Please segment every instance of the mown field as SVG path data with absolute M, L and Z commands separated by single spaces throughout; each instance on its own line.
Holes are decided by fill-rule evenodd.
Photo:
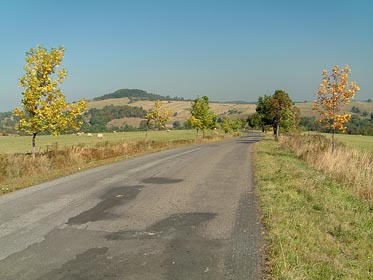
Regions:
M 360 192 L 356 189 L 350 176 L 344 176 L 338 170 L 332 171 L 326 171 L 307 163 L 302 159 L 306 154 L 299 156 L 285 143 L 277 142 L 269 138 L 255 145 L 255 165 L 256 189 L 261 205 L 266 234 L 266 244 L 265 251 L 267 256 L 266 279 L 373 279 L 373 199 L 367 196 L 367 191 L 373 191 L 373 186 L 366 185 L 371 181 L 372 171 L 366 163 L 361 163 L 353 148 L 350 155 L 346 154 L 347 160 L 346 169 L 351 168 L 358 172 L 360 164 L 360 179 L 364 180 L 364 176 L 370 176 L 367 183 L 361 186 L 366 192 Z M 350 147 L 356 147 L 361 155 L 365 158 L 372 159 L 373 137 L 365 137 L 345 135 L 338 135 L 340 140 Z M 318 154 L 313 161 L 325 161 L 330 159 Z M 311 140 L 307 139 L 305 143 L 309 144 Z M 338 153 L 338 162 L 342 159 Z M 312 144 L 307 149 L 312 149 Z M 313 153 L 308 152 L 308 157 Z M 341 169 L 340 165 L 335 168 Z
M 80 136 L 73 134 L 55 136 L 49 135 L 41 135 L 36 137 L 36 141 L 37 151 L 42 152 L 47 150 L 54 149 L 56 145 L 61 148 L 81 145 L 92 147 L 98 144 L 106 142 L 135 141 L 145 141 L 145 131 L 140 131 L 138 132 L 128 132 L 108 133 L 104 133 L 104 139 L 98 139 L 96 133 L 90 138 L 87 133 Z M 2 136 L 0 139 L 0 154 L 26 153 L 31 151 L 31 146 L 32 136 Z M 187 140 L 192 140 L 196 138 L 196 130 L 173 130 L 169 132 L 164 130 L 162 131 L 149 131 L 147 139 L 149 141 L 164 141 Z M 211 134 L 208 131 L 206 135 Z

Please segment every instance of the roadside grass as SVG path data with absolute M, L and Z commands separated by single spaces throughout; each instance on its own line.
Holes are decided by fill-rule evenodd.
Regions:
M 256 189 L 260 200 L 266 232 L 267 252 L 268 265 L 266 279 L 273 279 L 373 279 L 373 205 L 372 200 L 362 199 L 357 196 L 353 189 L 338 182 L 326 174 L 311 167 L 288 149 L 283 148 L 275 141 L 267 139 L 255 144 L 254 148 L 255 154 L 254 158 Z
M 322 171 L 331 176 L 339 182 L 349 187 L 360 197 L 369 199 L 373 199 L 373 153 L 352 148 L 348 145 L 337 142 L 334 152 L 331 148 L 331 142 L 324 136 L 319 134 L 309 135 L 299 135 L 282 135 L 279 139 L 279 144 L 293 151 L 300 158 L 317 169 Z
M 9 154 L 4 153 L 0 155 L 0 195 L 6 193 L 63 176 L 94 167 L 133 157 L 163 150 L 195 144 L 201 144 L 220 140 L 231 137 L 232 135 L 211 134 L 204 139 L 195 139 L 195 133 L 168 133 L 163 131 L 164 135 L 159 133 L 155 133 L 151 132 L 146 143 L 144 140 L 144 132 L 142 135 L 142 140 L 138 141 L 130 140 L 119 140 L 113 136 L 112 141 L 105 140 L 100 141 L 94 145 L 91 141 L 88 145 L 79 142 L 75 145 L 71 145 L 69 141 L 56 142 L 43 151 L 36 154 L 34 159 L 32 155 L 23 153 Z M 71 136 L 66 136 L 65 140 L 73 138 Z M 132 139 L 136 139 L 136 135 L 132 135 Z M 83 139 L 74 135 L 75 139 Z
M 83 145 L 87 147 L 93 147 L 98 144 L 106 142 L 137 141 L 145 141 L 145 131 L 140 131 L 138 132 L 128 132 L 108 133 L 104 133 L 104 139 L 97 139 L 97 133 L 93 133 L 93 137 L 88 137 L 87 133 L 80 136 L 73 134 L 68 134 L 56 136 L 48 135 L 38 135 L 36 138 L 36 148 L 38 152 L 44 152 L 51 149 L 56 145 L 61 148 L 64 147 L 70 147 L 78 145 Z M 4 136 L 0 138 L 0 154 L 26 153 L 31 151 L 31 136 Z M 192 140 L 196 139 L 196 130 L 173 130 L 169 132 L 164 130 L 162 131 L 149 131 L 148 134 L 147 141 L 162 141 L 185 140 Z M 206 135 L 211 136 L 212 132 L 206 130 Z

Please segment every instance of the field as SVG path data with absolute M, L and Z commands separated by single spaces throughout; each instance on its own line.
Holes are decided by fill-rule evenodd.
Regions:
M 344 144 L 348 147 L 359 150 L 360 151 L 372 153 L 373 151 L 373 136 L 354 135 L 344 134 L 335 134 L 335 137 L 336 141 Z M 323 135 L 328 138 L 331 139 L 331 135 L 330 133 L 308 132 L 303 133 L 305 134 L 309 134 L 313 135 L 315 134 L 319 134 Z
M 36 141 L 37 151 L 43 152 L 57 145 L 61 148 L 81 145 L 92 147 L 100 143 L 107 142 L 136 141 L 141 141 L 145 140 L 145 134 L 144 130 L 139 132 L 104 133 L 104 139 L 97 139 L 96 134 L 89 138 L 87 134 L 85 134 L 78 136 L 74 134 L 54 136 L 48 135 L 41 135 L 36 137 Z M 0 136 L 0 154 L 26 153 L 31 151 L 31 136 Z M 150 141 L 192 140 L 196 138 L 196 130 L 173 130 L 169 132 L 165 131 L 150 131 L 149 130 L 147 140 Z M 208 136 L 210 132 L 206 132 Z
M 373 153 L 373 136 L 352 135 L 342 134 L 337 134 L 336 137 L 337 141 L 344 143 L 348 146 L 359 150 Z M 327 136 L 330 137 L 330 135 Z

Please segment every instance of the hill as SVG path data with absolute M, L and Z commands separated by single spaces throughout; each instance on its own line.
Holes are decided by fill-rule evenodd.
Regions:
M 165 96 L 160 95 L 146 92 L 146 91 L 138 89 L 120 89 L 112 93 L 106 94 L 102 96 L 94 98 L 93 101 L 96 101 L 110 99 L 125 98 L 129 98 L 130 101 L 137 100 L 147 100 L 154 101 L 158 100 L 162 101 L 177 100 L 184 100 L 184 98 Z

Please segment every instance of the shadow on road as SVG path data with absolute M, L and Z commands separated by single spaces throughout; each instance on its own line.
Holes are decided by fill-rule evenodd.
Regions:
M 255 143 L 260 141 L 264 138 L 262 134 L 258 132 L 249 132 L 244 136 L 243 136 L 235 141 L 237 143 L 246 144 L 250 144 Z

